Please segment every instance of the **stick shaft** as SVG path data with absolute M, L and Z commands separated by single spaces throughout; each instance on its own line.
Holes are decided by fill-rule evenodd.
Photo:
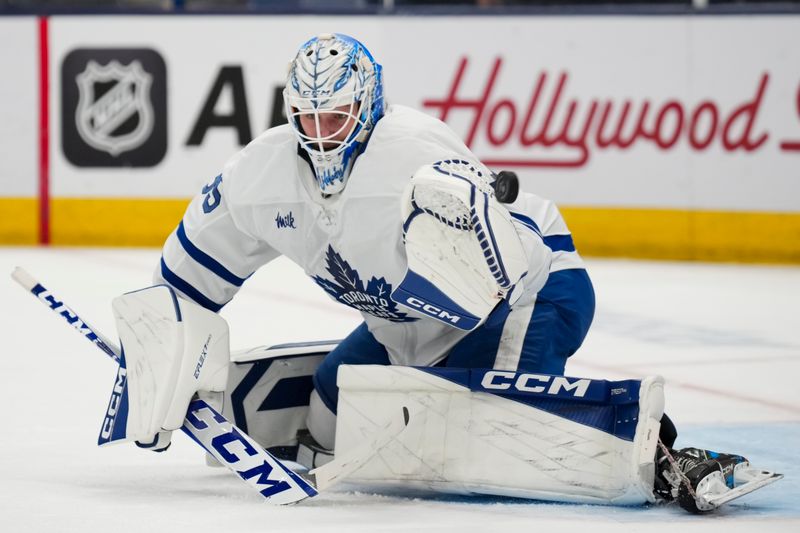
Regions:
M 74 329 L 115 361 L 120 362 L 120 349 L 111 341 L 98 332 L 94 327 L 84 320 L 72 309 L 54 295 L 25 270 L 20 267 L 16 267 L 11 275 L 13 279 L 45 305 L 62 318 Z

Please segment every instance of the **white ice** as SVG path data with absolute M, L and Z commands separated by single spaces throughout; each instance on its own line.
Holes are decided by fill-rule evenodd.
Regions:
M 679 444 L 741 453 L 755 464 L 787 474 L 780 482 L 738 500 L 712 516 L 692 516 L 675 507 L 614 507 L 552 504 L 499 498 L 440 497 L 424 499 L 410 493 L 375 494 L 364 488 L 347 487 L 289 507 L 271 507 L 225 470 L 204 467 L 203 452 L 180 433 L 168 453 L 154 454 L 126 445 L 97 449 L 96 439 L 114 377 L 115 365 L 8 277 L 14 266 L 23 266 L 99 330 L 114 337 L 109 301 L 116 295 L 148 285 L 159 251 L 68 248 L 0 248 L 0 289 L 2 354 L 0 358 L 0 405 L 5 413 L 0 436 L 0 531 L 163 532 L 373 532 L 606 531 L 702 532 L 800 531 L 800 267 L 720 265 L 589 259 L 589 270 L 596 287 L 598 307 L 595 323 L 584 345 L 567 365 L 569 375 L 615 379 L 660 374 L 667 379 L 667 410 L 679 426 Z M 233 349 L 296 341 L 342 338 L 360 321 L 353 311 L 335 304 L 294 266 L 278 260 L 253 276 L 223 313 L 231 324 Z

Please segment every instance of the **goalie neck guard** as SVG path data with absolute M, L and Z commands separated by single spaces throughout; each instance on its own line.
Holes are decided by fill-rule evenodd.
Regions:
M 319 187 L 324 195 L 336 194 L 344 189 L 354 160 L 363 149 L 374 126 L 384 113 L 381 67 L 373 58 L 364 45 L 351 37 L 341 34 L 324 34 L 313 38 L 304 44 L 291 64 L 283 95 L 288 119 L 302 148 L 308 153 Z M 331 134 L 321 125 L 332 120 L 342 122 Z M 304 122 L 317 126 L 306 132 L 301 125 L 301 115 Z

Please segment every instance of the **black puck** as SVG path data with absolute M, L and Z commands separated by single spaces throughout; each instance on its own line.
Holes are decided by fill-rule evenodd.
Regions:
M 513 203 L 517 198 L 519 191 L 519 181 L 516 173 L 509 171 L 501 171 L 496 176 L 493 186 L 495 190 L 495 195 L 498 201 L 502 203 Z

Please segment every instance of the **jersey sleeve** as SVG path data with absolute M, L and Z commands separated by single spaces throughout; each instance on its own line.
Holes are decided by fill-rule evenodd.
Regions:
M 516 230 L 524 249 L 528 262 L 528 271 L 521 281 L 523 285 L 525 294 L 534 294 L 539 292 L 545 284 L 551 271 L 552 257 L 551 249 L 545 245 L 542 234 L 527 224 L 520 221 L 512 210 L 510 214 Z
M 570 232 L 555 203 L 530 193 L 522 192 L 514 203 L 506 206 L 508 208 L 524 246 L 529 256 L 529 264 L 531 269 L 524 280 L 526 294 L 540 290 L 541 286 L 536 287 L 538 282 L 545 283 L 549 273 L 567 269 L 582 269 L 586 267 L 576 249 Z M 542 248 L 546 249 L 545 253 L 549 258 L 546 271 L 538 273 L 538 278 L 535 274 L 536 255 L 541 253 Z M 544 268 L 545 263 L 538 263 Z
M 219 175 L 212 183 L 204 187 L 201 193 L 191 201 L 183 218 L 176 229 L 169 235 L 164 246 L 160 263 L 154 274 L 154 283 L 169 285 L 182 295 L 206 308 L 216 312 L 232 299 L 244 282 L 254 271 L 280 254 L 247 229 L 247 213 L 245 209 L 238 210 L 227 200 L 223 175 Z

